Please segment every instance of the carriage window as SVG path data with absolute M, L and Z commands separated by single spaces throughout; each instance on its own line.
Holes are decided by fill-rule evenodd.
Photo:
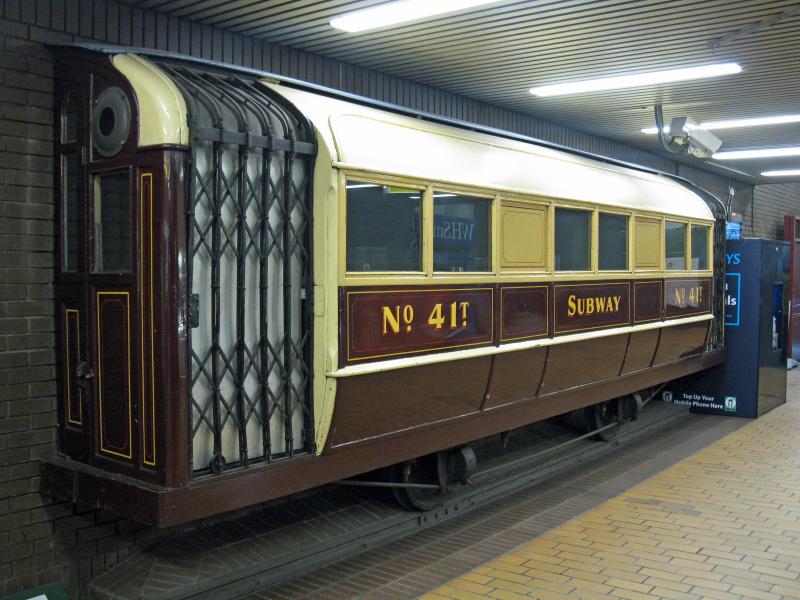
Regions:
M 686 247 L 686 231 L 687 227 L 685 223 L 666 221 L 665 238 L 666 270 L 682 270 L 686 269 L 686 261 L 685 257 Z
M 599 270 L 628 270 L 628 216 L 609 214 L 600 212 L 598 221 L 599 229 L 598 251 L 599 255 Z
M 352 181 L 346 183 L 347 242 L 346 255 L 347 272 L 387 272 L 408 271 L 417 272 L 422 270 L 421 261 L 420 240 L 422 212 L 422 192 L 418 190 Z
M 99 175 L 94 177 L 94 218 L 95 257 L 94 271 L 99 272 L 129 272 L 131 268 L 131 217 L 129 171 Z
M 61 118 L 61 142 L 65 144 L 77 141 L 78 121 L 78 96 L 73 92 L 69 92 L 64 102 Z
M 708 240 L 710 228 L 706 226 L 698 225 L 691 225 L 691 247 L 692 263 L 691 268 L 694 270 L 708 270 Z
M 490 219 L 491 201 L 485 198 L 478 198 L 442 192 L 434 192 L 434 225 L 433 234 L 434 256 L 434 271 L 443 272 L 485 272 L 491 270 L 490 257 Z
M 61 186 L 62 194 L 62 268 L 64 272 L 73 272 L 77 270 L 78 258 L 78 243 L 80 232 L 78 186 L 79 168 L 79 155 L 64 155 L 62 159 L 62 182 Z
M 590 211 L 564 208 L 556 208 L 555 215 L 555 271 L 585 271 L 590 269 L 591 244 L 590 239 L 592 214 Z

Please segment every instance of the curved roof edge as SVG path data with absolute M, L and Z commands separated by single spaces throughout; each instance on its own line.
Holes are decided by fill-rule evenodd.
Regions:
M 600 155 L 529 136 L 414 109 L 366 97 L 266 71 L 183 54 L 146 48 L 84 43 L 50 44 L 50 48 L 76 48 L 109 54 L 117 54 L 130 53 L 205 65 L 213 68 L 236 72 L 274 81 L 303 90 L 367 106 L 473 131 L 528 143 L 568 153 L 601 162 L 661 176 L 674 180 L 700 196 L 717 219 L 725 219 L 727 211 L 722 201 L 708 191 L 683 177 L 649 167 Z

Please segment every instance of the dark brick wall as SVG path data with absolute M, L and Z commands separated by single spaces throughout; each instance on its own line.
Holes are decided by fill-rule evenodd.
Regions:
M 56 424 L 54 369 L 54 325 L 52 301 L 53 202 L 52 193 L 52 64 L 44 43 L 90 41 L 152 47 L 195 54 L 281 73 L 416 108 L 514 131 L 677 173 L 677 163 L 639 150 L 428 87 L 290 49 L 102 0 L 0 0 L 0 595 L 51 581 L 64 581 L 75 596 L 89 580 L 163 533 L 104 513 L 53 502 L 39 494 L 38 458 L 55 452 Z M 728 180 L 682 165 L 680 173 L 716 193 L 727 188 Z M 755 203 L 759 212 L 765 202 Z
M 742 226 L 744 235 L 752 237 L 775 239 L 783 239 L 784 231 L 784 215 L 800 215 L 800 183 L 792 183 L 790 184 L 771 184 L 755 186 L 752 200 L 742 212 L 743 216 Z

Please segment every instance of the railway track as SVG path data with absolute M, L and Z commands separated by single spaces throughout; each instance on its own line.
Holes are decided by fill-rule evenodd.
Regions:
M 606 457 L 646 436 L 690 417 L 686 408 L 655 402 L 645 407 L 638 420 L 624 424 L 614 440 L 605 442 L 594 441 L 563 424 L 540 423 L 512 435 L 501 457 L 492 441 L 478 449 L 479 469 L 472 477 L 472 484 L 457 490 L 437 508 L 422 512 L 409 512 L 396 507 L 385 490 L 341 488 L 330 486 L 304 498 L 301 509 L 290 501 L 273 508 L 264 508 L 247 518 L 275 523 L 274 527 L 243 526 L 234 522 L 224 522 L 209 529 L 201 529 L 156 544 L 95 579 L 89 586 L 89 598 L 124 600 L 144 597 L 155 600 L 200 599 L 214 600 L 237 599 L 250 592 L 281 583 L 320 567 L 340 561 L 406 536 L 431 528 L 587 462 Z M 325 522 L 335 526 L 337 518 L 348 525 L 339 525 L 335 535 L 319 535 Z M 227 543 L 219 543 L 219 528 L 226 532 Z M 288 510 L 289 516 L 269 513 Z M 292 516 L 296 519 L 286 526 L 285 519 Z

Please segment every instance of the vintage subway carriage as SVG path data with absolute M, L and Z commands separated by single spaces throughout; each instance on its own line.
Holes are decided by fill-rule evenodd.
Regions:
M 175 524 L 253 504 L 432 453 L 652 386 L 724 361 L 721 320 L 722 208 L 713 197 L 677 178 L 497 132 L 479 130 L 262 73 L 171 55 L 123 48 L 54 47 L 57 64 L 58 263 L 57 276 L 60 454 L 44 461 L 44 488 L 51 493 L 161 525 Z

